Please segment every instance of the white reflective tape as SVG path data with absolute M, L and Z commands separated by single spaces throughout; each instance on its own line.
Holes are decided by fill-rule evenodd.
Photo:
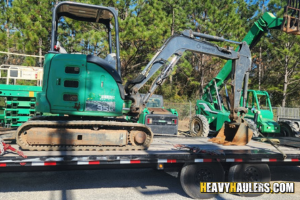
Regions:
M 203 162 L 205 160 L 201 159 L 195 159 L 194 162 Z
M 158 159 L 158 161 L 156 162 L 161 163 L 167 163 L 167 159 Z
M 79 161 L 78 160 L 77 165 L 89 165 L 89 162 L 87 161 Z
M 284 162 L 292 162 L 292 159 L 284 159 Z
M 32 162 L 32 164 L 30 165 L 35 166 L 44 166 L 44 162 Z
M 120 164 L 130 164 L 130 160 L 120 160 Z
M 64 158 L 62 157 L 59 157 L 55 158 L 48 158 L 44 161 L 52 161 L 59 162 L 64 161 Z
M 261 161 L 264 162 L 269 162 L 269 159 L 267 158 L 262 158 Z
M 26 159 L 20 161 L 24 162 L 41 162 L 39 158 L 35 158 L 37 159 Z M 0 163 L 15 163 L 18 161 L 14 160 L 2 160 L 4 161 L 0 161 Z
M 89 157 L 75 157 L 70 160 L 72 161 L 82 161 L 89 160 Z
M 235 162 L 235 159 L 229 158 L 225 160 L 227 161 L 225 162 Z

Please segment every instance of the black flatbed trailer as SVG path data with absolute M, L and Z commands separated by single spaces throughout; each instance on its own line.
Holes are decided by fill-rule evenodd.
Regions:
M 155 137 L 149 149 L 144 151 L 22 151 L 28 158 L 23 158 L 11 151 L 6 151 L 0 158 L 0 172 L 11 171 L 31 171 L 67 169 L 89 169 L 112 168 L 155 168 L 160 170 L 173 171 L 180 171 L 180 181 L 185 192 L 190 196 L 194 198 L 204 198 L 211 197 L 215 194 L 200 194 L 199 189 L 201 181 L 212 182 L 221 182 L 225 180 L 225 175 L 228 176 L 228 180 L 239 182 L 247 181 L 236 178 L 236 174 L 246 173 L 245 166 L 254 168 L 259 171 L 259 180 L 264 181 L 270 180 L 270 173 L 265 173 L 265 170 L 269 170 L 268 165 L 300 165 L 300 149 L 296 148 L 280 146 L 280 150 L 287 156 L 284 158 L 283 154 L 270 144 L 252 140 L 245 146 L 224 146 L 208 142 L 208 138 L 172 137 Z M 204 177 L 200 177 L 195 181 L 193 177 L 201 172 Z M 12 144 L 12 147 L 18 149 L 18 145 Z M 213 176 L 203 175 L 209 171 L 208 174 L 214 174 Z M 241 166 L 241 168 L 236 168 L 236 166 Z M 198 180 L 199 184 L 195 184 Z

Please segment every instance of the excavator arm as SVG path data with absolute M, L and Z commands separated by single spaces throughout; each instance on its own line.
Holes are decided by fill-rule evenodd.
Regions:
M 169 38 L 158 51 L 145 68 L 136 78 L 127 82 L 125 86 L 125 90 L 127 94 L 127 99 L 131 99 L 133 102 L 130 109 L 131 113 L 139 114 L 143 109 L 148 100 L 158 86 L 161 85 L 171 72 L 178 61 L 185 51 L 191 51 L 201 53 L 218 57 L 232 61 L 231 66 L 233 70 L 232 77 L 232 92 L 233 96 L 231 104 L 232 105 L 231 114 L 232 121 L 237 119 L 237 113 L 243 108 L 239 108 L 239 103 L 244 81 L 244 88 L 247 88 L 248 75 L 247 75 L 251 65 L 251 53 L 248 45 L 244 42 L 238 42 L 227 40 L 223 38 L 195 32 L 189 30 L 185 30 L 179 35 L 175 35 Z M 141 99 L 141 98 L 138 92 L 140 88 L 144 86 L 147 81 L 162 67 L 161 73 L 153 82 L 147 94 Z M 237 51 L 222 48 L 214 44 L 209 42 L 206 40 L 221 42 L 227 42 L 234 43 L 239 45 L 239 50 Z

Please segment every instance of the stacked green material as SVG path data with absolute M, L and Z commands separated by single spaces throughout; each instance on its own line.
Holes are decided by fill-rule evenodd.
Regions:
M 35 111 L 36 101 L 36 93 L 41 91 L 42 89 L 41 87 L 37 86 L 10 85 L 0 84 L 0 97 L 5 97 L 5 106 L 0 107 L 1 110 L 0 115 L 0 119 L 2 126 L 9 127 L 18 127 L 23 123 L 27 121 L 33 116 L 40 115 Z

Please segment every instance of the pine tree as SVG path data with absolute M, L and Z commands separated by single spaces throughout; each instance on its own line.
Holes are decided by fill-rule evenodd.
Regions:
M 14 45 L 14 47 L 17 51 L 28 54 L 38 55 L 43 56 L 50 48 L 50 44 L 51 24 L 52 14 L 51 10 L 55 2 L 48 0 L 40 0 L 42 1 L 34 0 L 14 0 L 12 3 L 11 11 L 9 12 L 13 13 L 11 20 L 12 25 L 20 32 Z M 42 61 L 41 59 L 37 60 L 31 57 L 26 57 L 23 64 L 33 66 Z
M 246 33 L 245 29 L 247 28 L 245 25 L 247 20 L 246 17 L 251 15 L 253 8 L 246 3 L 240 4 L 233 0 L 225 1 L 212 0 L 196 1 L 180 1 L 185 3 L 181 4 L 186 20 L 184 29 L 191 29 L 194 31 L 222 37 L 228 39 L 240 41 L 244 37 Z M 210 57 L 204 54 L 196 53 L 186 53 L 183 61 L 178 64 L 180 73 L 177 73 L 174 77 L 177 81 L 178 96 L 186 96 L 189 98 L 199 98 L 199 87 L 204 87 L 212 78 L 216 76 L 218 72 L 223 66 L 226 61 L 218 58 Z M 247 16 L 241 16 L 240 13 L 245 13 L 246 7 L 251 7 L 252 10 L 247 10 Z M 230 46 L 235 46 L 227 43 L 219 43 L 217 44 L 223 47 Z
M 0 0 L 0 43 L 0 51 L 9 52 L 10 44 L 11 43 L 10 38 L 11 23 L 10 22 L 10 14 L 9 10 L 12 2 L 12 0 Z M 10 56 L 9 54 L 0 54 L 0 59 L 1 63 L 4 63 L 8 64 Z
M 271 100 L 273 105 L 280 105 L 283 107 L 287 106 L 291 106 L 292 102 L 296 98 L 298 105 L 299 101 L 296 97 L 299 95 L 300 85 L 299 79 L 300 75 L 300 71 L 299 60 L 298 56 L 300 49 L 300 37 L 295 35 L 291 35 L 284 33 L 279 30 L 271 30 L 267 36 L 261 40 L 258 45 L 262 47 L 263 66 L 262 71 L 262 88 L 267 90 L 272 98 Z M 285 6 L 286 2 L 275 0 L 271 0 L 266 10 L 275 13 L 277 17 L 283 17 L 283 7 Z

